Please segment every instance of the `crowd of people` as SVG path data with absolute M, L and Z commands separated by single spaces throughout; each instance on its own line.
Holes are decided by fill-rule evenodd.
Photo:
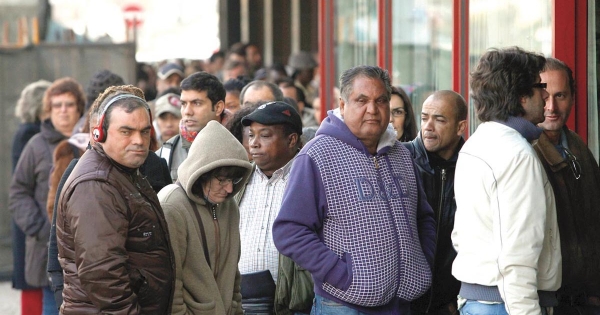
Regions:
M 470 76 L 471 100 L 481 124 L 466 141 L 468 105 L 462 95 L 450 90 L 431 91 L 417 107 L 402 88 L 393 86 L 387 71 L 376 66 L 355 66 L 340 75 L 338 104 L 324 118 L 320 116 L 315 56 L 308 52 L 292 53 L 287 64 L 264 67 L 257 45 L 236 43 L 227 53 L 216 53 L 204 64 L 161 63 L 156 72 L 141 68 L 140 80 L 129 86 L 120 76 L 105 69 L 94 74 L 86 88 L 71 78 L 33 82 L 23 89 L 15 113 L 22 120 L 13 142 L 13 174 L 8 205 L 13 214 L 14 288 L 21 290 L 22 314 L 436 314 L 596 314 L 600 313 L 600 240 L 600 193 L 600 170 L 594 157 L 580 137 L 565 125 L 574 102 L 575 83 L 571 69 L 559 60 L 515 47 L 487 50 Z

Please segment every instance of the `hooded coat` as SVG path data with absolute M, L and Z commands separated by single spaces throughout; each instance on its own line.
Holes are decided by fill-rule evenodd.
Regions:
M 172 314 L 242 314 L 240 287 L 240 274 L 237 266 L 240 256 L 239 209 L 233 197 L 246 183 L 250 175 L 252 167 L 248 160 L 246 150 L 231 133 L 216 121 L 211 121 L 198 135 L 192 144 L 187 159 L 178 167 L 178 180 L 181 186 L 174 184 L 166 186 L 158 195 L 165 214 L 171 236 L 171 244 L 175 255 L 176 277 Z M 211 204 L 202 197 L 192 193 L 192 188 L 202 175 L 218 167 L 236 166 L 246 168 L 243 180 L 233 187 L 233 191 L 222 204 Z M 196 209 L 204 227 L 206 242 L 202 241 L 199 222 L 191 202 L 195 203 Z M 209 262 L 206 259 L 203 243 L 207 245 Z
M 49 119 L 42 123 L 41 132 L 32 137 L 23 150 L 14 172 L 9 191 L 9 208 L 17 225 L 26 235 L 25 248 L 25 280 L 28 285 L 35 287 L 43 287 L 49 284 L 46 272 L 46 264 L 48 252 L 48 243 L 50 227 L 50 222 L 47 217 L 45 209 L 48 192 L 48 183 L 52 162 L 52 154 L 56 145 L 66 137 L 56 130 Z
M 315 294 L 363 313 L 374 314 L 408 314 L 410 301 L 425 293 L 431 282 L 431 267 L 435 245 L 435 224 L 431 208 L 427 202 L 418 173 L 409 152 L 396 138 L 391 127 L 380 136 L 376 154 L 371 154 L 364 145 L 350 130 L 339 114 L 330 110 L 328 116 L 322 123 L 315 138 L 305 146 L 295 158 L 278 216 L 273 225 L 273 240 L 280 253 L 291 258 L 300 266 L 311 272 L 314 282 Z

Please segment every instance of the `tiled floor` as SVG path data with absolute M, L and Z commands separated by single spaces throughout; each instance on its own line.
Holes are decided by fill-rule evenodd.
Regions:
M 5 282 L 0 282 L 0 315 L 20 315 L 20 291 L 12 289 L 12 285 L 10 281 Z

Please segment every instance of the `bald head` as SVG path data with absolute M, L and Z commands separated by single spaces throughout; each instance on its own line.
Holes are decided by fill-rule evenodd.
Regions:
M 454 91 L 450 90 L 440 90 L 435 92 L 426 99 L 424 103 L 427 103 L 433 101 L 442 101 L 448 105 L 446 106 L 452 106 L 455 116 L 456 121 L 461 121 L 467 119 L 468 109 L 465 99 L 459 94 Z
M 446 160 L 452 157 L 458 149 L 458 145 L 463 134 L 467 126 L 466 120 L 467 114 L 467 107 L 464 98 L 456 92 L 448 90 L 443 90 L 435 92 L 426 99 L 422 106 L 421 119 L 421 136 L 425 147 L 428 152 L 434 153 Z

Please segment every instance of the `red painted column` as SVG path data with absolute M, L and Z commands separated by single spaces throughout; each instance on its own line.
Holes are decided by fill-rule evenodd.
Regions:
M 335 4 L 334 0 L 319 0 L 318 24 L 319 40 L 319 59 L 320 79 L 319 94 L 321 105 L 322 120 L 326 117 L 327 110 L 332 109 L 333 99 L 333 89 L 335 86 L 336 74 L 334 54 L 334 22 L 335 16 L 334 12 Z
M 564 62 L 573 70 L 576 83 L 575 103 L 570 116 L 567 122 L 567 126 L 579 134 L 587 144 L 588 125 L 587 120 L 587 70 L 588 64 L 587 47 L 588 43 L 587 38 L 587 0 L 554 0 L 552 14 L 553 36 L 553 50 L 552 55 L 556 58 Z
M 469 105 L 469 20 L 469 0 L 453 0 L 453 38 L 452 61 L 452 74 L 453 90 L 462 95 Z M 465 138 L 468 138 L 468 132 L 465 133 Z
M 393 64 L 392 21 L 392 0 L 378 0 L 377 6 L 378 12 L 378 34 L 377 57 L 378 66 L 387 70 L 390 74 L 392 78 Z

